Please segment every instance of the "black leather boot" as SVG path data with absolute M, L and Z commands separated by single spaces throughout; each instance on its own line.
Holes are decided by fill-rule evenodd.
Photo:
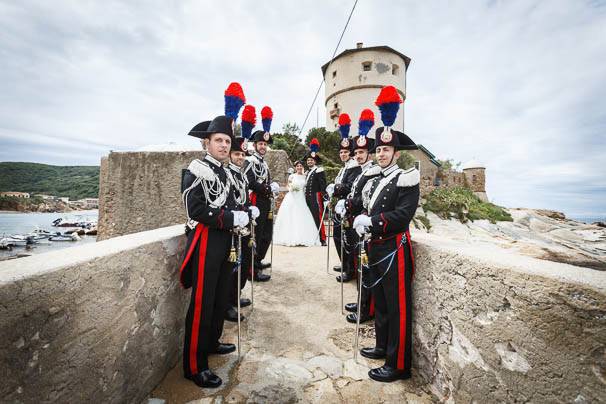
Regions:
M 239 321 L 238 320 L 238 316 L 237 309 L 233 307 L 230 307 L 226 312 L 224 317 L 226 321 L 235 322 Z M 242 315 L 240 315 L 240 320 L 242 321 L 246 318 Z
M 193 375 L 185 375 L 185 378 L 190 380 L 194 382 L 198 386 L 202 388 L 215 388 L 219 387 L 222 383 L 221 378 L 215 374 L 209 369 L 206 369 L 201 372 Z
M 344 282 L 348 282 L 352 280 L 353 278 L 352 276 L 346 273 L 343 273 L 343 280 Z M 336 278 L 337 282 L 341 283 L 341 275 L 337 275 Z
M 386 357 L 386 353 L 384 349 L 373 347 L 371 348 L 363 348 L 360 350 L 360 354 L 365 357 L 371 359 L 383 359 Z
M 353 324 L 357 323 L 357 313 L 351 313 L 346 316 L 346 320 L 350 323 L 354 323 Z M 362 312 L 360 319 L 360 323 L 363 323 L 368 321 L 372 319 L 373 317 L 366 315 L 363 313 Z
M 353 302 L 355 303 L 348 303 L 344 305 L 345 310 L 352 313 L 356 313 L 357 311 L 357 303 Z
M 385 365 L 379 368 L 371 369 L 368 373 L 370 378 L 376 381 L 383 382 L 392 382 L 398 380 L 403 380 L 411 378 L 411 372 L 397 369 Z
M 225 343 L 219 343 L 216 347 L 211 353 L 221 355 L 228 354 L 233 352 L 236 350 L 236 346 L 233 344 L 228 343 L 224 344 Z

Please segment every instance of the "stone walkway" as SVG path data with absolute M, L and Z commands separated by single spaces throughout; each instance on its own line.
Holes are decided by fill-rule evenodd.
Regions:
M 243 310 L 248 319 L 243 323 L 243 351 L 239 362 L 236 354 L 211 357 L 211 368 L 222 377 L 224 384 L 218 389 L 201 389 L 182 377 L 181 362 L 170 372 L 149 397 L 172 403 L 235 403 L 358 402 L 429 403 L 433 400 L 421 380 L 416 377 L 411 380 L 387 384 L 371 381 L 367 375 L 368 368 L 381 366 L 381 361 L 371 361 L 359 356 L 358 363 L 353 361 L 353 342 L 355 326 L 346 322 L 340 311 L 340 290 L 331 268 L 329 277 L 326 271 L 326 249 L 321 247 L 303 248 L 292 248 L 276 246 L 274 252 L 274 268 L 271 282 L 255 285 L 255 306 L 252 314 L 249 307 Z M 237 329 L 235 324 L 226 322 L 223 341 L 236 343 Z M 360 346 L 373 346 L 373 327 L 365 326 Z M 345 284 L 345 302 L 356 301 L 355 283 Z M 332 248 L 331 255 L 331 267 L 339 262 Z M 249 296 L 251 289 L 247 285 L 243 296 Z

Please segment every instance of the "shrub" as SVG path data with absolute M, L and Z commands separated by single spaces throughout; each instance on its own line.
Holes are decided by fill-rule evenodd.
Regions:
M 481 201 L 471 190 L 461 187 L 454 187 L 452 188 L 439 188 L 434 190 L 426 197 L 426 201 L 423 205 L 424 211 L 431 211 L 443 219 L 448 219 L 454 216 L 464 223 L 470 220 L 480 220 L 484 219 L 488 220 L 492 223 L 499 221 L 513 221 L 511 215 L 501 207 L 488 202 Z

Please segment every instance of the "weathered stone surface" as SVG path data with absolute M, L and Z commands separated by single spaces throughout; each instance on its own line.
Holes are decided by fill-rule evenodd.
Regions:
M 128 236 L 0 263 L 0 356 L 0 397 L 2 402 L 89 402 L 93 398 L 101 402 L 140 402 L 174 365 L 179 355 L 187 296 L 176 281 L 177 266 L 183 243 L 180 226 Z
M 180 189 L 181 181 L 181 172 L 194 159 L 203 157 L 204 151 L 193 151 L 189 152 L 112 152 L 101 160 L 100 172 L 98 241 L 113 237 L 183 223 L 186 219 L 182 205 Z M 285 151 L 279 150 L 271 150 L 266 157 L 273 180 L 285 186 L 288 176 L 287 171 L 291 164 Z
M 312 403 L 327 403 L 336 402 L 340 401 L 340 397 L 333 384 L 333 380 L 327 378 L 312 384 L 305 388 L 305 401 Z
M 463 245 L 450 240 L 418 233 L 414 235 L 417 270 L 415 277 L 414 364 L 437 396 L 444 400 L 452 399 L 458 402 L 573 402 L 580 393 L 589 402 L 605 400 L 605 385 L 603 377 L 605 361 L 602 355 L 606 345 L 606 273 L 599 271 L 524 257 L 492 246 Z
M 182 373 L 180 363 L 169 373 L 164 381 L 152 392 L 152 396 L 163 398 L 172 403 L 178 403 L 221 395 L 229 402 L 257 402 L 261 403 L 312 402 L 324 403 L 341 402 L 361 402 L 356 399 L 341 397 L 340 392 L 346 387 L 359 384 L 365 386 L 370 383 L 367 374 L 370 364 L 360 356 L 360 365 L 353 363 L 352 343 L 355 325 L 345 322 L 340 310 L 339 288 L 333 276 L 327 277 L 325 268 L 326 258 L 323 247 L 299 248 L 290 248 L 275 246 L 273 275 L 270 282 L 255 285 L 255 306 L 251 314 L 250 307 L 243 309 L 247 320 L 243 322 L 243 353 L 241 361 L 231 371 L 225 372 L 223 364 L 211 362 L 211 367 L 221 375 L 229 373 L 229 380 L 218 390 L 197 390 L 191 382 L 185 381 L 190 387 L 183 384 Z M 389 387 L 390 397 L 400 397 L 401 404 L 407 392 L 418 398 L 424 394 L 420 386 L 424 382 L 420 377 L 407 383 L 396 383 Z M 227 342 L 235 342 L 237 327 L 232 323 L 226 323 L 223 340 Z M 356 292 L 354 284 L 347 284 L 345 291 L 346 302 L 355 300 Z M 244 290 L 244 296 L 250 296 L 249 284 Z M 362 338 L 366 347 L 374 342 Z M 336 264 L 335 254 L 331 254 L 332 260 L 331 265 Z M 342 341 L 343 345 L 336 345 L 334 341 Z M 380 366 L 379 361 L 374 361 L 373 366 Z M 381 396 L 374 396 L 374 403 Z
M 441 219 L 432 212 L 426 212 L 431 225 L 429 233 L 479 245 L 488 244 L 496 245 L 510 249 L 516 253 L 551 261 L 558 262 L 601 270 L 606 270 L 606 229 L 601 227 L 559 217 L 556 212 L 528 209 L 507 209 L 513 218 L 513 222 L 498 222 L 493 224 L 486 220 L 470 221 L 464 224 L 455 219 L 447 220 Z M 417 219 L 418 229 L 427 232 Z
M 343 373 L 343 362 L 337 358 L 332 356 L 324 355 L 320 355 L 308 360 L 307 365 L 312 368 L 319 368 L 325 373 L 329 375 L 333 378 L 340 377 Z
M 176 269 L 183 240 L 179 225 L 0 264 L 0 370 L 0 395 L 5 401 L 38 402 L 141 402 L 149 395 L 171 403 L 204 402 L 429 402 L 426 386 L 443 402 L 603 402 L 606 383 L 606 273 L 527 257 L 489 245 L 467 245 L 433 235 L 414 233 L 415 248 L 413 379 L 390 384 L 372 383 L 365 374 L 370 367 L 380 366 L 382 361 L 352 360 L 353 325 L 346 323 L 341 314 L 338 284 L 325 271 L 325 248 L 275 248 L 272 282 L 255 285 L 255 310 L 244 309 L 247 319 L 243 324 L 243 356 L 238 362 L 236 355 L 212 356 L 209 364 L 225 381 L 219 390 L 202 390 L 183 378 L 178 358 L 182 341 L 183 317 L 189 294 L 178 286 Z M 222 341 L 236 342 L 236 325 L 227 323 Z M 372 327 L 364 327 L 360 346 L 372 345 Z M 345 284 L 345 301 L 355 301 L 355 284 Z

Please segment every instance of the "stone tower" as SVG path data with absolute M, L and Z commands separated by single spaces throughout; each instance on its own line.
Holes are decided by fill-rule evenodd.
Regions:
M 486 177 L 485 176 L 485 167 L 482 163 L 477 160 L 473 159 L 465 163 L 462 168 L 465 178 L 468 187 L 483 201 L 488 201 L 485 186 Z
M 375 120 L 380 126 L 380 114 L 374 102 L 383 86 L 392 85 L 396 87 L 403 99 L 406 99 L 406 73 L 411 59 L 388 46 L 381 46 L 365 47 L 360 41 L 354 49 L 348 49 L 340 53 L 331 61 L 321 66 L 325 81 L 326 129 L 330 131 L 336 130 L 338 126 L 338 116 L 342 113 L 348 113 L 352 119 L 351 134 L 355 136 L 358 130 L 357 125 L 359 114 L 365 108 L 371 108 L 375 114 Z M 404 110 L 403 106 L 394 125 L 394 129 L 404 130 Z M 374 129 L 368 134 L 374 137 Z

